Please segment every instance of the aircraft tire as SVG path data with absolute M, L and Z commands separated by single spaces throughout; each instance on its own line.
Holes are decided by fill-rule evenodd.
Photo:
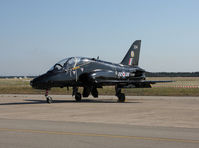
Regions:
M 98 92 L 96 87 L 94 87 L 91 92 L 91 93 L 94 98 L 98 98 Z
M 76 93 L 75 96 L 76 103 L 77 102 L 81 102 L 81 99 L 82 97 L 80 93 Z
M 118 102 L 122 102 L 120 103 L 125 102 L 125 94 L 124 93 L 120 93 L 118 96 Z
M 82 97 L 88 97 L 90 95 L 90 91 L 89 87 L 84 87 L 82 95 L 84 96 Z
M 51 104 L 53 101 L 52 102 L 52 97 L 48 96 L 46 97 L 47 103 Z

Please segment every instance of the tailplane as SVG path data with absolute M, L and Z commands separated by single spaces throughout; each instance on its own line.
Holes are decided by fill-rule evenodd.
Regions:
M 138 66 L 139 61 L 139 57 L 141 44 L 141 40 L 136 40 L 132 45 L 125 56 L 121 63 L 121 64 L 125 65 L 134 66 Z

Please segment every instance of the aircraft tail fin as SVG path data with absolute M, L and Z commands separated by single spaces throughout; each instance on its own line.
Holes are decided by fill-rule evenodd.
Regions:
M 141 40 L 136 40 L 131 46 L 124 58 L 121 63 L 121 64 L 125 65 L 134 66 L 138 66 L 139 61 L 139 57 L 141 44 Z

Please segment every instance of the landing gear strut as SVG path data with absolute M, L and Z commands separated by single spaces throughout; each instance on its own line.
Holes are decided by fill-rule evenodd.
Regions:
M 73 97 L 75 94 L 75 98 L 76 102 L 81 102 L 81 98 L 82 98 L 81 94 L 78 92 L 78 88 L 77 87 L 73 87 L 73 95 L 72 93 Z
M 46 90 L 45 95 L 47 103 L 49 103 L 49 104 L 53 102 L 52 97 L 51 98 L 48 94 L 48 90 Z
M 121 93 L 121 88 L 116 85 L 115 89 L 116 91 L 116 95 L 118 98 L 118 102 L 125 102 L 125 94 L 123 93 Z

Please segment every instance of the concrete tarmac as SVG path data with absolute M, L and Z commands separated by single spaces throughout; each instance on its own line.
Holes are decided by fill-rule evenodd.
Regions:
M 117 147 L 156 148 L 163 147 L 199 148 L 199 107 L 198 109 L 199 101 L 198 97 L 139 97 L 127 97 L 127 103 L 116 103 L 117 99 L 113 96 L 104 96 L 97 99 L 87 99 L 80 103 L 76 103 L 71 96 L 53 96 L 54 100 L 55 100 L 53 104 L 46 104 L 44 96 L 36 95 L 0 95 L 0 147 L 5 148 L 24 148 L 29 147 L 31 148 L 40 147 L 44 148 L 63 147 L 75 148 L 88 147 L 104 147 L 113 148 Z
M 5 148 L 33 148 L 37 147 L 48 148 L 53 148 L 57 147 L 62 148 L 94 148 L 92 147 L 99 148 L 127 148 L 133 147 L 140 148 L 169 148 L 167 147 L 174 148 L 172 147 L 181 148 L 199 148 L 199 129 L 177 128 L 155 127 L 142 126 L 113 124 L 93 123 L 70 122 L 50 121 L 28 120 L 4 119 L 0 119 L 0 147 Z

